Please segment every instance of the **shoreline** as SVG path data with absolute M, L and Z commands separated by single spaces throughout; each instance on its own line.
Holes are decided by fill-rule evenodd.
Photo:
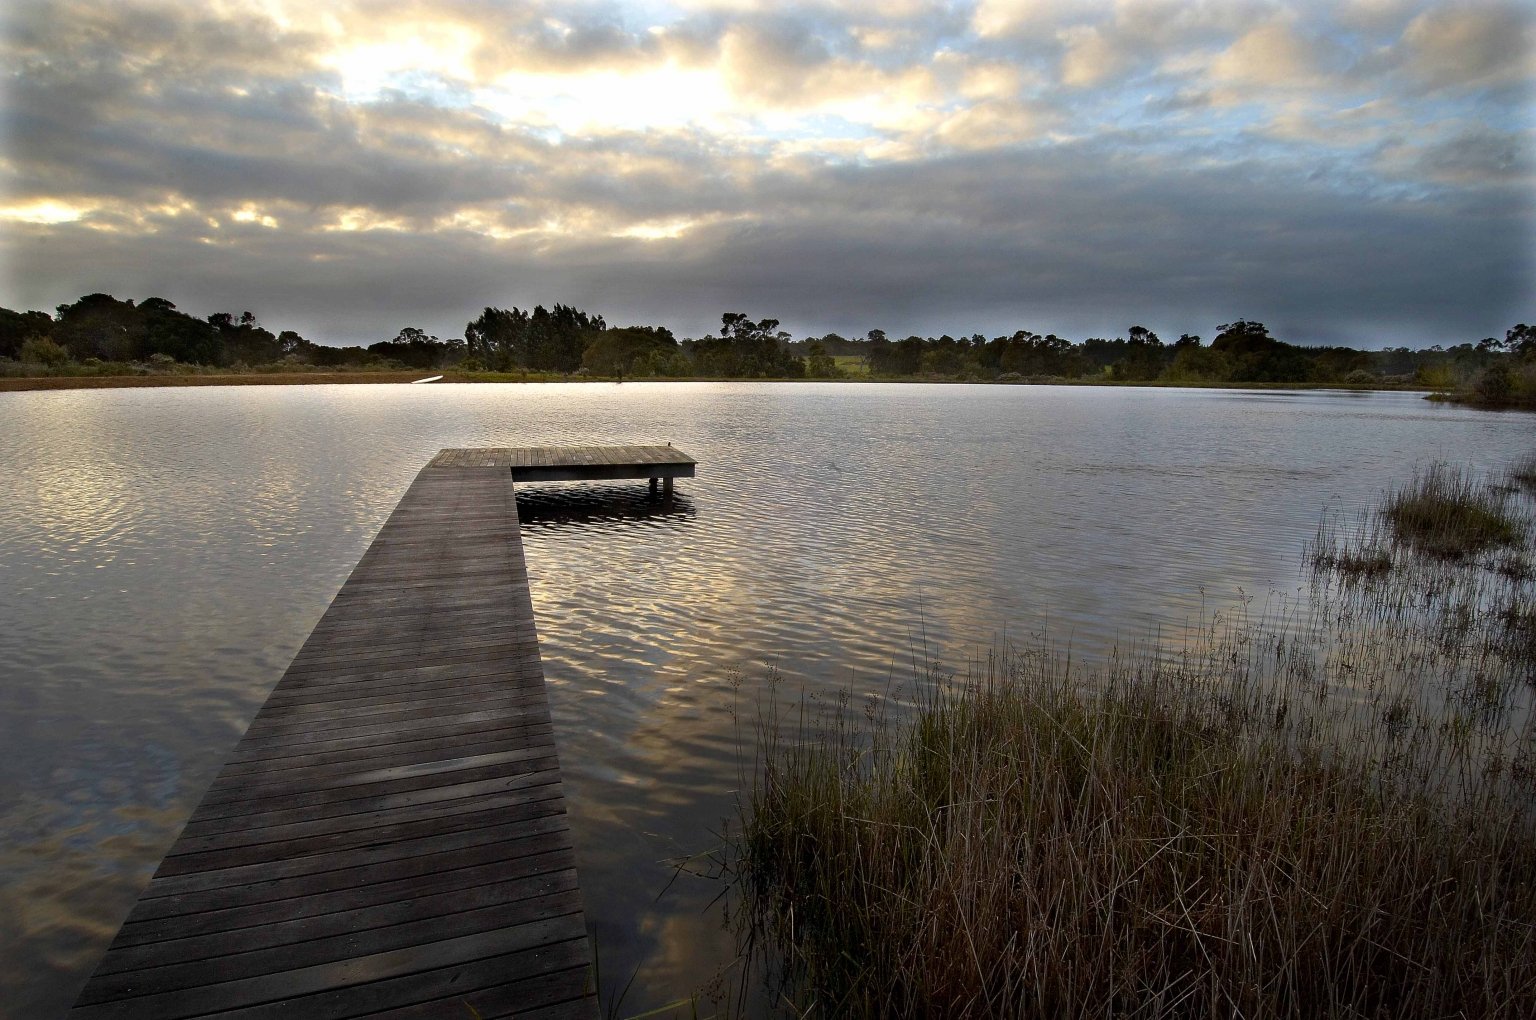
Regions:
M 1427 399 L 1450 400 L 1449 395 L 1436 398 L 1433 388 L 1418 386 L 1383 386 L 1325 383 L 1100 381 L 1080 379 L 1000 380 L 905 377 L 877 378 L 866 376 L 831 379 L 751 378 L 710 376 L 617 378 L 606 376 L 574 377 L 541 374 L 470 372 L 446 370 L 382 370 L 341 372 L 265 372 L 206 374 L 35 376 L 0 377 L 0 393 L 55 390 L 208 386 L 254 386 L 415 383 L 436 372 L 440 377 L 427 384 L 448 383 L 605 383 L 761 382 L 778 383 L 892 383 L 925 385 L 1068 386 L 1114 388 L 1203 389 L 1298 391 L 1405 392 L 1423 393 Z

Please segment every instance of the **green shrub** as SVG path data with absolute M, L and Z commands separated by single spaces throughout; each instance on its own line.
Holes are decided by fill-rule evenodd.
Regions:
M 70 362 L 71 358 L 67 349 L 48 338 L 33 336 L 24 341 L 19 351 L 19 360 L 24 363 L 38 364 L 53 368 L 60 367 Z

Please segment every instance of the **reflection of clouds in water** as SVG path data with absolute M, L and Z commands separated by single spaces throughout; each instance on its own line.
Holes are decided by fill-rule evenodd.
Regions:
M 64 1009 L 202 789 L 416 472 L 441 447 L 671 442 L 700 460 L 698 477 L 678 481 L 676 501 L 650 503 L 645 483 L 518 486 L 518 503 L 589 918 L 598 933 L 606 986 L 639 973 L 624 1009 L 633 1013 L 686 995 L 735 953 L 706 906 L 719 889 L 699 878 L 672 879 L 666 860 L 709 848 L 733 801 L 768 661 L 784 674 L 778 697 L 904 685 L 931 653 L 958 670 L 971 649 L 1005 633 L 1024 642 L 1043 625 L 1082 656 L 1158 624 L 1174 628 L 1233 597 L 1294 584 L 1298 552 L 1328 500 L 1358 506 L 1411 469 L 1412 451 L 1451 448 L 1487 462 L 1517 448 L 1523 420 L 1432 408 L 1410 395 L 1260 399 L 1221 393 L 1026 387 L 627 383 L 623 386 L 389 386 L 93 391 L 4 395 L 0 402 L 0 455 L 12 484 L 0 488 L 0 612 L 11 626 L 0 631 L 0 747 L 0 823 L 9 837 L 0 867 L 0 1001 L 43 1017 Z
M 0 848 L 0 872 L 6 880 L 0 892 L 0 945 L 25 951 L 30 970 L 19 975 L 7 967 L 0 975 L 0 1015 L 22 1017 L 54 1015 L 71 1000 L 86 979 L 182 823 L 197 791 L 189 788 L 181 758 L 164 747 L 149 746 L 140 760 L 114 760 L 99 747 L 87 748 L 78 760 L 55 768 L 41 785 L 6 803 L 0 822 L 7 836 Z

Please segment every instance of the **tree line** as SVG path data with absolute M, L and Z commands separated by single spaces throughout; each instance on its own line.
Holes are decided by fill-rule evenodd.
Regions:
M 251 313 L 218 312 L 201 319 L 180 311 L 167 299 L 121 300 L 98 292 L 49 313 L 0 309 L 0 358 L 61 369 L 71 365 L 197 366 L 228 369 L 387 368 L 635 377 L 975 379 L 984 380 L 1198 383 L 1409 384 L 1445 387 L 1476 380 L 1497 391 L 1501 380 L 1518 388 L 1536 360 L 1536 329 L 1521 323 L 1499 337 L 1421 350 L 1399 347 L 1368 351 L 1339 346 L 1311 347 L 1290 344 L 1274 336 L 1262 322 L 1240 319 L 1219 325 L 1209 344 L 1189 333 L 1169 343 L 1144 326 L 1132 325 L 1123 337 L 1072 339 L 1025 330 L 991 338 L 982 335 L 892 338 L 878 328 L 855 340 L 834 333 L 796 340 L 774 319 L 727 311 L 716 334 L 679 340 L 665 326 L 609 326 L 603 316 L 562 304 L 528 309 L 487 307 L 465 326 L 463 338 L 440 339 L 412 325 L 368 346 L 335 347 L 311 342 L 292 330 L 271 331 Z

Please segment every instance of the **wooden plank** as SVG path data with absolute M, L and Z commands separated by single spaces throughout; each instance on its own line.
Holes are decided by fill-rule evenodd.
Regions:
M 200 1016 L 341 1017 L 436 1014 L 484 1003 L 483 1015 L 596 1015 L 585 927 L 517 520 L 512 461 L 535 459 L 532 452 L 444 451 L 419 473 L 273 691 L 168 853 L 77 1003 L 75 1017 L 179 1018 Z M 613 453 L 565 447 L 543 458 L 550 464 L 611 465 Z
M 532 725 L 548 724 L 548 718 L 509 719 L 504 713 L 490 712 L 458 717 L 439 717 L 426 721 L 429 725 L 398 727 L 396 744 L 442 739 L 460 733 L 519 732 Z M 232 756 L 231 763 L 263 765 L 297 757 L 362 750 L 376 750 L 384 746 L 376 733 L 366 733 L 342 739 L 324 739 L 259 748 L 236 749 L 237 756 Z
M 372 1015 L 393 1020 L 439 1020 L 443 1017 L 478 1017 L 483 1018 L 516 1017 L 520 1020 L 566 1020 L 588 1016 L 586 1003 L 580 999 L 559 999 L 560 995 L 567 994 L 574 985 L 573 976 L 567 971 L 556 971 L 510 985 L 495 984 L 487 988 L 458 993 L 454 996 Z
M 446 914 L 442 898 L 436 897 L 389 907 L 355 909 L 342 918 L 328 917 L 323 925 L 307 920 L 290 925 L 270 925 L 197 941 L 197 947 L 179 947 L 183 953 L 207 951 L 212 941 L 230 952 L 191 959 L 178 955 L 143 968 L 99 973 L 80 1001 L 87 1004 L 148 994 L 154 995 L 205 988 L 210 967 L 216 965 L 221 984 L 296 974 L 308 969 L 347 964 L 358 958 L 419 949 L 445 940 L 470 938 L 483 933 L 503 934 L 522 925 L 531 928 L 573 915 L 580 924 L 580 904 L 572 881 L 564 889 L 531 898 L 517 896 L 515 881 L 461 890 Z M 562 926 L 536 936 L 532 945 L 583 934 L 585 929 Z M 314 937 L 302 937 L 306 929 Z
M 236 911 L 220 911 L 217 931 L 205 924 L 192 932 L 186 918 L 175 918 L 183 926 L 173 927 L 161 921 L 162 939 L 141 939 L 132 946 L 123 946 L 97 973 L 121 974 L 161 967 L 178 967 L 188 974 L 188 964 L 202 958 L 243 954 L 252 961 L 251 929 L 260 929 L 260 948 L 289 945 L 366 930 L 396 927 L 429 918 L 438 919 L 468 909 L 483 909 L 506 904 L 522 904 L 522 919 L 541 909 L 537 902 L 553 896 L 563 897 L 576 890 L 576 875 L 567 852 L 549 853 L 525 874 L 506 874 L 498 861 L 369 886 L 356 887 L 334 894 L 328 889 L 320 896 L 272 901 Z M 220 973 L 226 979 L 236 976 L 236 967 L 225 964 Z M 248 969 L 246 973 L 267 972 L 278 968 Z M 400 930 L 389 937 L 400 940 Z
M 92 985 L 88 985 L 74 1014 L 84 1020 L 124 1020 L 149 1016 L 171 1020 L 227 1013 L 258 1006 L 272 1007 L 303 997 L 318 996 L 390 979 L 407 979 L 421 974 L 450 969 L 483 958 L 584 939 L 585 930 L 580 913 L 569 913 L 554 917 L 453 938 L 300 966 L 292 970 L 229 981 L 166 989 L 149 980 L 155 972 L 143 972 L 145 980 L 129 990 L 129 994 L 99 1003 L 89 1001 Z M 273 1015 L 318 1018 L 325 1015 L 317 1011 L 287 1012 Z
M 485 824 L 486 809 L 500 809 L 508 816 L 537 816 L 564 811 L 559 784 L 551 776 L 548 781 L 508 792 L 347 817 L 343 823 L 335 820 L 212 835 L 178 841 L 161 864 L 160 872 L 168 876 L 260 863 L 278 856 L 293 856 L 349 848 L 363 848 L 403 832 L 419 833 L 423 829 L 445 832 Z
M 345 705 L 362 706 L 438 696 L 451 697 L 460 692 L 472 696 L 514 686 L 539 686 L 542 682 L 542 672 L 535 663 L 527 663 L 522 669 L 502 673 L 493 669 L 444 678 L 434 677 L 362 684 L 319 685 L 301 688 L 269 698 L 261 712 L 269 714 L 297 713 L 316 705 Z
M 365 906 L 403 901 L 467 886 L 484 884 L 489 877 L 506 877 L 505 857 L 515 855 L 517 872 L 534 875 L 574 869 L 574 855 L 567 832 L 558 830 L 519 836 L 517 840 L 482 843 L 387 862 L 377 868 L 334 871 L 267 882 L 267 897 L 226 908 L 217 892 L 194 893 L 145 901 L 158 912 L 129 918 L 122 929 L 120 948 L 194 937 L 313 915 L 341 912 Z M 388 875 L 377 882 L 359 880 Z
M 472 802 L 480 796 L 532 789 L 559 783 L 559 775 L 552 747 L 544 757 L 504 766 L 500 776 L 470 782 L 434 785 L 424 789 L 344 800 L 319 807 L 276 809 L 231 816 L 204 817 L 196 811 L 185 827 L 177 847 L 183 844 L 205 851 L 287 841 L 301 834 L 350 831 L 387 823 L 394 815 L 416 809 L 451 811 L 454 802 Z
M 407 1008 L 400 1002 L 451 1002 L 453 1010 L 445 1014 L 440 1008 L 426 1016 L 472 1017 L 479 1011 L 474 1004 L 489 992 L 522 1004 L 515 1015 L 531 1014 L 548 1004 L 575 1002 L 586 1007 L 581 1015 L 591 1019 L 592 1007 L 580 1001 L 591 997 L 587 986 L 589 967 L 582 959 L 587 953 L 581 941 L 568 941 L 391 979 L 380 980 L 305 997 L 291 999 L 231 1014 L 244 1020 L 336 1020 L 364 1016 L 387 1016 Z M 514 1015 L 500 1010 L 491 1015 Z M 527 975 L 509 980 L 508 974 Z
M 206 799 L 192 818 L 199 821 L 228 817 L 252 821 L 278 810 L 290 811 L 322 807 L 331 808 L 361 800 L 371 803 L 380 797 L 441 788 L 450 780 L 457 785 L 506 777 L 509 767 L 529 766 L 529 770 L 555 760 L 554 742 L 551 736 L 543 743 L 473 756 L 448 758 L 427 765 L 418 763 L 360 772 L 307 773 L 296 776 L 286 773 L 268 783 L 238 789 L 218 799 Z
M 373 744 L 342 750 L 311 751 L 305 754 L 287 755 L 228 764 L 210 789 L 236 785 L 245 777 L 256 783 L 269 776 L 290 770 L 334 766 L 342 769 L 367 767 L 375 761 L 386 761 L 409 755 L 427 755 L 452 752 L 462 748 L 467 753 L 503 747 L 507 738 L 523 740 L 547 735 L 552 731 L 549 723 L 520 721 L 514 724 L 466 730 L 451 728 L 444 734 L 411 741 L 402 741 L 382 749 Z
M 569 825 L 558 800 L 549 799 L 512 807 L 483 808 L 443 821 L 404 822 L 373 834 L 377 838 L 358 846 L 339 840 L 309 846 L 303 854 L 279 859 L 264 857 L 246 865 L 232 864 L 223 868 L 162 875 L 140 901 L 128 920 L 162 916 L 166 911 L 159 901 L 182 897 L 213 896 L 219 907 L 230 906 L 220 889 L 243 887 L 242 901 L 263 902 L 265 890 L 288 889 L 288 882 L 314 875 L 350 872 L 383 880 L 393 877 L 387 870 L 398 861 L 422 862 L 436 854 L 452 854 L 463 848 L 506 839 L 544 837 L 552 833 L 564 833 Z M 545 852 L 547 848 L 530 850 L 528 854 Z M 207 905 L 188 909 L 210 909 Z

